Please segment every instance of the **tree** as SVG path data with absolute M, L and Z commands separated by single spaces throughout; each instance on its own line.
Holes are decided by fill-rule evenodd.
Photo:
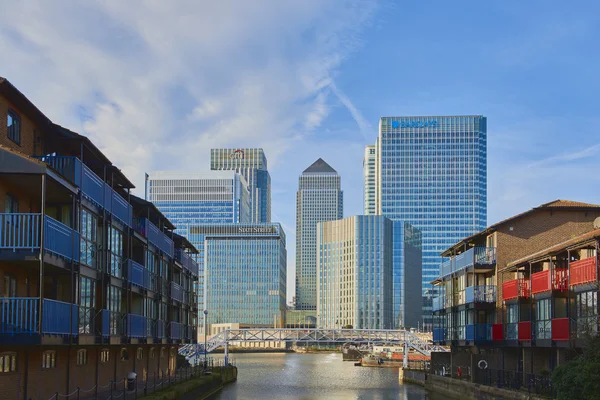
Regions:
M 552 384 L 556 390 L 557 396 L 559 400 L 578 400 L 582 399 L 593 400 L 600 400 L 600 359 L 600 335 L 589 339 L 582 355 L 569 362 L 562 365 L 555 369 L 552 375 Z

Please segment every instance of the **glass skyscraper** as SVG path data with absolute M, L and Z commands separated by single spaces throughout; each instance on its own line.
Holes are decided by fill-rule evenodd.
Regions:
M 317 304 L 317 251 L 316 247 L 317 223 L 327 221 L 343 219 L 343 193 L 341 189 L 341 178 L 335 170 L 320 158 L 300 174 L 299 187 L 297 194 L 296 211 L 296 310 L 316 310 Z
M 266 326 L 283 326 L 286 308 L 286 281 L 287 255 L 285 234 L 279 223 L 270 224 L 235 224 L 190 226 L 189 241 L 200 243 L 205 252 L 201 267 L 204 271 L 205 308 L 209 311 L 209 324 L 238 324 L 251 327 Z
M 271 179 L 267 167 L 267 160 L 263 150 L 259 148 L 245 148 L 243 149 L 211 149 L 211 170 L 233 170 L 243 175 L 247 182 L 250 195 L 250 207 L 251 217 L 250 221 L 254 223 L 271 223 Z
M 409 328 L 418 327 L 422 322 L 422 295 L 421 291 L 422 273 L 422 239 L 420 231 L 404 221 L 397 220 L 393 222 L 393 276 L 394 308 L 394 328 Z
M 431 282 L 438 276 L 441 260 L 441 252 L 460 240 L 484 229 L 487 217 L 487 134 L 486 117 L 478 116 L 383 117 L 380 121 L 377 151 L 377 193 L 378 213 L 391 219 L 408 222 L 421 231 L 423 268 L 422 279 L 423 309 L 425 328 L 431 328 Z
M 390 329 L 394 328 L 393 307 L 393 222 L 382 216 L 367 216 L 361 215 L 340 220 L 317 223 L 317 287 L 317 326 L 323 328 L 346 328 L 350 326 L 355 329 Z
M 364 186 L 364 215 L 377 215 L 376 190 L 376 170 L 377 164 L 376 145 L 370 145 L 365 147 L 365 152 L 363 162 Z

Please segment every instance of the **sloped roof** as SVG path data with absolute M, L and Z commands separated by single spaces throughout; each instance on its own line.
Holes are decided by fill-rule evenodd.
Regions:
M 334 169 L 326 162 L 321 158 L 317 160 L 311 165 L 306 169 L 302 172 L 305 173 L 336 173 L 338 172 Z
M 468 237 L 464 239 L 445 250 L 442 254 L 442 256 L 449 256 L 454 249 L 459 249 L 465 244 L 472 242 L 475 238 L 495 232 L 499 226 L 503 226 L 508 223 L 531 214 L 537 211 L 544 210 L 600 210 L 600 205 L 586 203 L 569 200 L 562 200 L 558 199 L 548 203 L 544 203 L 544 204 L 498 222 L 490 226 L 484 230 Z
M 568 240 L 519 259 L 507 264 L 507 267 L 512 267 L 521 264 L 525 262 L 532 261 L 547 256 L 557 253 L 561 252 L 567 249 L 590 241 L 595 238 L 600 238 L 600 229 L 595 229 L 591 231 Z

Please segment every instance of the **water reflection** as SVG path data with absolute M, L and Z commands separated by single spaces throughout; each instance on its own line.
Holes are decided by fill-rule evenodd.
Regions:
M 425 390 L 419 386 L 403 385 L 398 381 L 398 370 L 394 368 L 372 368 L 354 367 L 353 362 L 343 362 L 340 354 L 238 354 L 234 355 L 239 371 L 238 381 L 226 387 L 215 399 L 223 400 L 238 399 L 275 399 L 279 400 L 296 399 L 306 400 L 321 399 L 367 399 L 380 400 L 395 399 L 418 400 L 426 399 L 434 400 L 433 396 L 428 396 Z

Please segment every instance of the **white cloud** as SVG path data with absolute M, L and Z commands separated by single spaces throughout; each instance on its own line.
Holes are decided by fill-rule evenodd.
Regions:
M 330 112 L 332 78 L 347 56 L 361 44 L 360 35 L 376 8 L 378 0 L 306 0 L 293 2 L 273 0 L 237 1 L 183 0 L 168 2 L 159 0 L 86 2 L 33 0 L 17 2 L 0 1 L 0 54 L 5 54 L 0 75 L 5 76 L 55 122 L 89 136 L 138 187 L 138 194 L 143 190 L 143 172 L 153 170 L 204 170 L 208 168 L 209 149 L 220 146 L 257 146 L 265 149 L 272 170 L 292 148 L 319 128 Z M 285 164 L 285 174 L 278 174 L 273 186 L 283 186 L 286 193 L 294 193 L 296 167 Z M 360 125 L 361 116 L 347 99 L 342 101 Z M 273 209 L 294 208 L 294 204 L 278 204 L 275 197 Z M 294 242 L 288 240 L 288 249 L 293 250 Z M 293 226 L 293 218 L 285 226 Z

